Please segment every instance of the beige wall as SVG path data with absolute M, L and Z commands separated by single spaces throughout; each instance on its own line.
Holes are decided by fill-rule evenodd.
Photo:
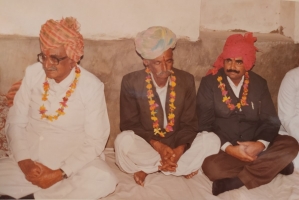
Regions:
M 299 43 L 299 0 L 298 1 L 297 3 L 296 1 L 295 8 L 295 24 L 294 37 L 293 37 L 295 42 L 298 43 Z
M 85 39 L 104 40 L 128 38 L 132 38 L 141 30 L 145 29 L 150 26 L 159 25 L 166 26 L 173 30 L 180 38 L 187 38 L 193 41 L 199 40 L 200 31 L 209 30 L 242 30 L 263 33 L 269 33 L 275 31 L 281 32 L 286 36 L 293 38 L 295 42 L 299 42 L 299 0 L 189 0 L 185 1 L 181 0 L 53 0 L 49 1 L 43 0 L 0 0 L 0 23 L 1 25 L 0 34 L 31 36 L 38 36 L 41 25 L 48 19 L 60 19 L 61 17 L 72 16 L 76 17 L 81 24 L 81 32 Z
M 201 15 L 201 29 L 218 30 L 230 30 L 239 29 L 254 32 L 268 33 L 278 28 L 279 26 L 279 20 L 280 0 L 226 0 L 222 1 L 216 0 L 202 0 Z
M 187 2 L 180 0 L 53 0 L 49 1 L 37 0 L 27 0 L 23 1 L 15 0 L 0 0 L 0 23 L 1 25 L 0 34 L 15 34 L 27 36 L 38 36 L 41 24 L 45 23 L 47 19 L 61 19 L 61 17 L 72 16 L 76 17 L 81 24 L 81 32 L 85 39 L 109 39 L 132 38 L 140 31 L 154 25 L 159 25 L 166 26 L 173 30 L 179 37 L 186 37 L 193 41 L 198 40 L 199 34 L 200 8 L 201 0 L 188 0 Z

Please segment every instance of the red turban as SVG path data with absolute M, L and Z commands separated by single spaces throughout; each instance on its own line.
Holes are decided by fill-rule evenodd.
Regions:
M 61 46 L 64 46 L 66 53 L 68 57 L 76 62 L 78 62 L 83 54 L 84 47 L 82 35 L 79 32 L 79 25 L 76 19 L 71 17 L 64 18 L 61 21 L 49 20 L 41 27 L 40 34 L 40 39 L 41 49 L 44 50 L 53 48 L 57 48 Z
M 213 75 L 217 73 L 219 69 L 223 67 L 224 63 L 224 60 L 228 58 L 233 58 L 242 57 L 244 65 L 246 71 L 250 70 L 253 66 L 255 62 L 256 58 L 256 53 L 257 49 L 254 45 L 254 43 L 257 39 L 258 38 L 252 36 L 254 35 L 250 32 L 245 34 L 243 37 L 241 34 L 235 34 L 228 37 L 223 48 L 223 52 L 221 53 L 217 59 L 214 64 L 214 68 L 209 70 L 207 73 L 207 75 L 212 73 Z

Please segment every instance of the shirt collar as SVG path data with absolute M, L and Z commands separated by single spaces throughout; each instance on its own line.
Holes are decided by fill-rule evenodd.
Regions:
M 244 79 L 244 75 L 243 75 L 241 80 L 237 86 L 235 85 L 231 79 L 227 76 L 227 79 L 231 87 L 240 87 L 243 83 Z
M 160 88 L 161 89 L 167 87 L 167 86 L 169 82 L 169 76 L 165 85 L 165 86 L 162 87 L 158 86 L 154 78 L 152 73 L 150 72 L 152 78 L 153 84 L 156 88 Z

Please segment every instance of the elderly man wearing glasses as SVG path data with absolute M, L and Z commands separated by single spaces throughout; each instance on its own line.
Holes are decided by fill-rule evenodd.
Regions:
M 83 37 L 78 31 L 79 26 L 76 19 L 69 17 L 59 21 L 49 20 L 41 27 L 40 36 L 41 53 L 37 55 L 39 63 L 34 64 L 26 69 L 25 76 L 10 108 L 6 124 L 6 132 L 12 154 L 9 158 L 0 160 L 0 198 L 29 198 L 52 199 L 96 199 L 105 196 L 114 191 L 117 181 L 111 170 L 105 162 L 103 151 L 108 138 L 110 129 L 104 93 L 104 84 L 95 76 L 77 65 L 83 54 Z

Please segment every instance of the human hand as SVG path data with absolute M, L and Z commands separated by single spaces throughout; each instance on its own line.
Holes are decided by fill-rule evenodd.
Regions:
M 35 163 L 40 167 L 41 171 L 41 175 L 38 177 L 25 177 L 34 185 L 36 185 L 44 189 L 48 188 L 58 182 L 62 180 L 63 180 L 62 172 L 58 169 L 57 170 L 53 170 L 40 163 Z
M 183 154 L 185 150 L 186 145 L 181 145 L 179 146 L 174 149 L 173 149 L 175 156 L 174 156 L 170 158 L 172 162 L 177 163 L 180 158 Z
M 161 162 L 161 166 L 159 166 L 159 170 L 164 171 L 175 171 L 177 164 L 173 162 L 171 158 L 174 157 L 175 157 L 175 152 L 168 146 L 158 141 L 152 140 L 151 139 L 150 143 L 153 147 L 160 155 L 161 159 L 160 164 Z
M 254 160 L 258 157 L 256 156 L 252 156 L 247 154 L 246 151 L 246 146 L 242 145 L 238 145 L 234 146 L 230 145 L 225 149 L 225 152 L 234 157 L 242 161 L 249 162 L 255 161 Z
M 257 157 L 260 153 L 261 152 L 263 151 L 265 147 L 264 144 L 258 141 L 256 142 L 252 141 L 248 141 L 246 142 L 237 142 L 240 146 L 244 146 L 246 154 L 252 157 Z
M 163 165 L 159 168 L 161 171 L 166 171 L 175 172 L 178 165 L 177 164 L 178 161 L 183 154 L 185 149 L 185 146 L 187 145 L 181 145 L 179 146 L 174 149 L 172 149 L 174 153 L 174 156 L 170 157 L 170 159 L 166 160 L 167 161 L 163 163 L 162 161 L 159 162 Z
M 28 181 L 27 177 L 39 177 L 41 174 L 41 168 L 37 165 L 30 159 L 24 159 L 26 160 L 19 161 L 18 164 L 20 168 L 25 175 L 25 176 Z

